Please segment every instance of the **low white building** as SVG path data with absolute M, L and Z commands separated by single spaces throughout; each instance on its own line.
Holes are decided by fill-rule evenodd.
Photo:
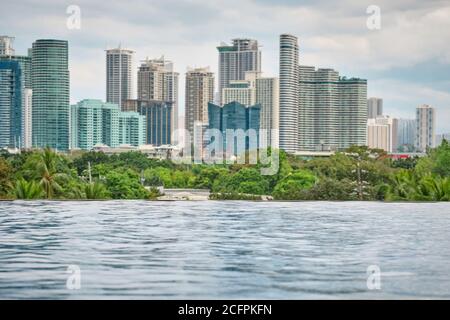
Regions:
M 181 152 L 180 148 L 176 146 L 168 145 L 155 146 L 151 145 L 142 145 L 138 147 L 133 146 L 128 144 L 122 144 L 117 147 L 113 148 L 103 144 L 98 144 L 93 147 L 92 151 L 101 152 L 109 155 L 130 152 L 134 151 L 136 152 L 140 152 L 148 156 L 148 158 L 154 159 L 165 160 L 170 159 Z
M 368 147 L 374 149 L 380 149 L 384 150 L 389 153 L 395 152 L 397 149 L 398 127 L 398 120 L 387 116 L 382 116 L 380 117 L 368 119 L 367 126 L 367 137 Z

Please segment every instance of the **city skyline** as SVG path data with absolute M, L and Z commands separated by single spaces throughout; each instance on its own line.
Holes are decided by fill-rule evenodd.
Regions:
M 261 46 L 263 77 L 278 76 L 278 38 L 280 33 L 289 33 L 298 36 L 300 45 L 300 64 L 339 70 L 343 74 L 368 79 L 368 95 L 383 98 L 385 113 L 398 118 L 413 118 L 416 106 L 428 103 L 436 108 L 440 119 L 437 124 L 437 133 L 450 132 L 450 121 L 442 121 L 450 118 L 450 99 L 448 75 L 450 70 L 447 46 L 434 36 L 432 30 L 436 29 L 443 30 L 440 39 L 450 30 L 447 18 L 450 8 L 439 1 L 431 1 L 426 4 L 412 1 L 394 5 L 380 0 L 382 23 L 380 30 L 369 30 L 366 25 L 368 4 L 359 4 L 348 0 L 348 5 L 336 11 L 335 5 L 322 3 L 298 5 L 285 0 L 278 4 L 267 0 L 254 3 L 246 1 L 240 2 L 240 7 L 218 1 L 208 3 L 183 1 L 164 3 L 153 1 L 147 14 L 156 14 L 173 18 L 177 22 L 172 27 L 168 21 L 146 19 L 144 23 L 142 14 L 132 7 L 112 1 L 101 23 L 97 23 L 99 15 L 105 9 L 83 1 L 79 3 L 81 11 L 81 30 L 71 30 L 66 27 L 67 5 L 44 1 L 35 6 L 29 1 L 32 12 L 13 3 L 5 3 L 5 10 L 11 13 L 0 22 L 1 33 L 15 37 L 14 47 L 17 55 L 26 55 L 26 51 L 34 40 L 41 38 L 50 38 L 68 40 L 70 45 L 69 66 L 71 73 L 71 104 L 86 98 L 104 99 L 106 94 L 104 86 L 105 78 L 104 49 L 117 47 L 119 44 L 136 52 L 136 62 L 147 57 L 168 56 L 176 65 L 175 71 L 184 74 L 187 66 L 199 67 L 209 65 L 218 78 L 217 47 L 222 41 L 228 43 L 233 39 L 242 37 L 256 39 Z M 184 114 L 184 78 L 180 76 L 179 95 L 180 116 Z M 28 22 L 20 26 L 11 20 L 20 13 Z M 409 35 L 419 32 L 422 40 L 419 44 Z M 270 27 L 258 22 L 262 19 L 271 19 Z M 251 21 L 239 22 L 245 12 Z M 232 21 L 236 22 L 232 28 L 221 28 Z M 306 18 L 295 20 L 296 14 Z M 393 36 L 398 45 L 392 47 Z M 203 28 L 206 22 L 209 28 Z M 197 14 L 190 14 L 194 9 Z

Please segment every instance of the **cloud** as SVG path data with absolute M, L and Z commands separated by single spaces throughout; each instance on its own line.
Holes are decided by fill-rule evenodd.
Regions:
M 278 34 L 289 32 L 300 37 L 300 60 L 302 64 L 334 68 L 343 75 L 369 78 L 369 93 L 385 98 L 385 104 L 401 110 L 414 109 L 419 103 L 431 103 L 444 110 L 450 106 L 450 99 L 442 88 L 448 88 L 449 76 L 441 75 L 431 82 L 422 76 L 426 71 L 425 67 L 431 63 L 448 69 L 450 61 L 450 6 L 448 1 L 431 0 L 427 1 L 411 0 L 377 0 L 375 4 L 381 8 L 381 30 L 370 30 L 366 28 L 367 8 L 374 0 L 347 0 L 341 1 L 309 0 L 305 1 L 291 0 L 133 0 L 126 1 L 112 0 L 107 2 L 80 0 L 75 3 L 81 7 L 82 30 L 67 30 L 66 25 L 66 9 L 73 1 L 47 0 L 18 0 L 2 3 L 2 11 L 9 12 L 0 19 L 0 29 L 4 33 L 15 36 L 17 50 L 23 53 L 36 38 L 60 38 L 69 40 L 70 52 L 72 101 L 89 97 L 105 99 L 105 56 L 104 49 L 121 44 L 136 51 L 136 60 L 164 55 L 175 63 L 175 67 L 180 73 L 180 106 L 182 110 L 184 101 L 184 72 L 188 66 L 211 66 L 212 70 L 217 71 L 217 52 L 215 47 L 221 42 L 238 37 L 251 37 L 259 40 L 263 51 L 263 72 L 269 76 L 278 74 Z M 450 117 L 446 114 L 441 129 L 450 131 Z
M 437 116 L 437 133 L 444 133 L 449 131 L 448 124 L 448 119 L 450 119 L 450 92 L 436 89 L 429 86 L 398 80 L 381 79 L 372 81 L 369 85 L 375 89 L 370 93 L 374 96 L 383 96 L 384 102 L 384 112 L 394 117 L 405 118 L 414 118 L 416 107 L 422 104 L 428 104 L 436 108 Z

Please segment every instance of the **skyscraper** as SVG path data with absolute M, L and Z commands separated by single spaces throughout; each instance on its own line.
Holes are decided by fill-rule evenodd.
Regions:
M 71 148 L 76 149 L 91 150 L 96 144 L 104 144 L 113 147 L 117 147 L 119 144 L 119 120 L 120 110 L 118 105 L 109 103 L 105 103 L 100 100 L 87 99 L 81 101 L 75 105 L 71 105 Z
M 5 36 L 0 36 L 0 55 L 15 55 L 15 51 L 13 47 L 14 38 L 13 37 Z
M 250 71 L 261 72 L 261 52 L 259 49 L 257 40 L 247 39 L 232 39 L 232 45 L 222 44 L 217 47 L 219 54 L 219 99 L 221 104 L 223 104 L 222 95 L 222 89 L 228 87 L 230 81 L 237 80 L 245 80 L 245 72 Z
M 262 142 L 266 142 L 270 146 L 274 148 L 279 148 L 279 80 L 275 77 L 264 77 L 256 79 L 256 100 L 255 102 L 261 106 L 260 119 L 260 127 L 266 134 L 266 139 L 261 139 Z
M 254 72 L 250 71 L 245 73 L 245 78 L 242 80 L 234 80 L 230 81 L 227 87 L 222 89 L 222 102 L 224 105 L 235 101 L 240 103 L 246 106 L 254 105 L 256 100 L 256 79 L 259 78 L 260 74 L 259 72 Z
M 138 71 L 138 100 L 151 100 L 164 101 L 170 103 L 172 107 L 171 116 L 172 130 L 178 129 L 178 96 L 179 74 L 180 73 L 174 72 L 173 63 L 167 60 L 166 61 L 163 55 L 160 59 L 147 59 L 143 61 Z
M 280 35 L 280 62 L 279 71 L 280 73 L 279 82 L 279 142 L 280 148 L 290 153 L 297 151 L 298 147 L 298 136 L 299 116 L 298 112 L 299 104 L 299 49 L 297 37 L 287 34 Z
M 339 73 L 332 69 L 315 68 L 311 66 L 299 66 L 299 81 L 298 130 L 298 150 L 306 151 L 323 151 L 337 148 L 339 144 L 339 108 L 338 104 L 339 98 Z
M 338 113 L 338 150 L 344 150 L 352 146 L 363 146 L 367 145 L 367 136 L 366 132 L 367 128 L 367 79 L 341 77 L 338 83 L 339 94 Z
M 416 120 L 414 119 L 399 119 L 398 124 L 398 147 L 406 151 L 411 151 L 415 148 L 416 128 Z
M 416 148 L 418 151 L 425 152 L 429 148 L 435 148 L 435 124 L 436 122 L 435 109 L 429 105 L 424 104 L 417 107 L 416 112 Z
M 0 39 L 0 61 L 15 61 L 19 63 L 21 74 L 21 79 L 23 90 L 21 91 L 22 97 L 21 105 L 22 109 L 21 115 L 22 115 L 21 123 L 22 132 L 21 136 L 20 143 L 17 147 L 26 148 L 31 148 L 31 136 L 32 132 L 31 123 L 32 100 L 31 69 L 31 49 L 27 56 L 21 55 L 16 55 L 13 46 L 13 37 L 1 36 Z
M 23 88 L 22 73 L 20 65 L 17 61 L 0 61 L 0 148 L 7 147 L 20 147 L 22 143 L 22 96 Z
M 22 137 L 23 142 L 22 147 L 28 149 L 32 147 L 32 89 L 25 88 L 23 92 L 23 98 L 22 118 L 23 139 Z
M 189 69 L 186 74 L 185 91 L 185 130 L 189 131 L 191 138 L 194 137 L 194 129 L 196 122 L 200 122 L 206 126 L 208 122 L 208 103 L 213 101 L 214 97 L 214 73 L 210 72 L 209 67 L 204 68 Z
M 68 57 L 68 42 L 63 40 L 42 39 L 34 42 L 32 48 L 32 75 L 31 79 L 33 91 L 32 104 L 32 142 L 34 147 L 44 147 L 48 146 L 58 150 L 68 150 L 69 146 L 69 116 L 70 112 L 69 101 L 70 87 L 69 82 Z
M 261 106 L 260 105 L 246 106 L 237 102 L 231 102 L 222 106 L 218 106 L 212 103 L 208 103 L 208 112 L 209 122 L 208 129 L 214 129 L 219 130 L 222 134 L 223 149 L 221 150 L 228 156 L 233 155 L 238 156 L 246 150 L 254 150 L 258 148 L 259 144 L 260 114 Z M 229 133 L 233 133 L 232 141 L 229 140 L 230 136 L 228 136 Z M 243 133 L 245 136 L 239 136 L 239 133 Z M 241 150 L 240 146 L 244 147 Z
M 136 112 L 126 111 L 128 112 L 119 112 L 119 144 L 125 144 L 135 146 L 139 146 L 145 144 L 145 117 Z
M 158 146 L 163 145 L 168 145 L 173 143 L 172 138 L 172 124 L 173 116 L 172 118 L 173 102 L 150 100 L 129 100 L 125 102 L 124 110 L 138 112 L 140 115 L 145 116 L 145 127 L 146 131 L 145 140 L 146 144 Z
M 340 77 L 338 72 L 332 69 L 327 69 L 304 66 L 299 66 L 299 88 L 298 121 L 297 127 L 298 139 L 297 150 L 308 151 L 342 150 L 354 145 L 366 145 L 367 110 L 367 80 L 361 79 Z
M 245 80 L 234 80 L 230 82 L 227 88 L 223 88 L 223 100 L 225 105 L 231 102 L 238 102 L 246 106 L 251 106 L 257 104 L 261 105 L 260 124 L 260 129 L 264 130 L 264 139 L 261 139 L 261 147 L 268 146 L 278 147 L 279 112 L 279 91 L 278 78 L 269 78 L 261 77 L 259 72 L 248 71 L 246 73 Z
M 133 83 L 132 72 L 134 51 L 126 49 L 122 49 L 119 45 L 119 48 L 106 50 L 106 98 L 107 102 L 116 104 L 121 106 L 124 100 L 132 99 L 133 89 Z
M 372 97 L 367 100 L 368 110 L 368 119 L 373 119 L 383 115 L 383 99 L 379 98 Z

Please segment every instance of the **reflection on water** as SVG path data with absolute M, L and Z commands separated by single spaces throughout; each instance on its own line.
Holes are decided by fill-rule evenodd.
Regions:
M 351 202 L 241 202 L 237 201 L 175 202 L 113 201 L 103 202 L 0 202 L 0 298 L 63 299 L 116 298 L 221 299 L 252 298 L 256 299 L 351 298 L 450 298 L 450 203 L 416 204 L 399 203 L 395 204 Z M 68 290 L 66 286 L 68 265 L 78 265 L 81 270 L 81 290 Z M 381 267 L 381 290 L 368 290 L 366 270 L 371 264 Z

